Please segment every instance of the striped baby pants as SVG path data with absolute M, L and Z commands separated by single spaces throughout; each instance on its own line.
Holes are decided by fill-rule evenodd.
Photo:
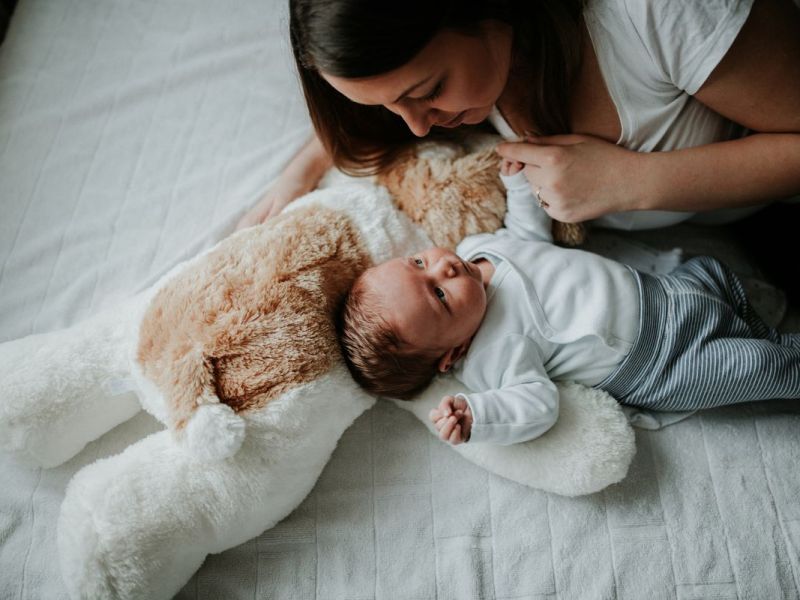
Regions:
M 634 271 L 639 283 L 640 303 L 640 332 L 632 349 L 618 369 L 596 387 L 607 391 L 621 403 L 657 410 L 694 410 L 755 400 L 781 399 L 800 399 L 800 333 L 782 334 L 766 325 L 750 306 L 740 280 L 724 265 L 711 257 L 695 257 L 665 276 L 654 276 Z

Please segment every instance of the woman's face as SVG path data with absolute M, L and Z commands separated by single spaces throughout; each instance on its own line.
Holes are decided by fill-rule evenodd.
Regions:
M 512 31 L 510 26 L 496 21 L 485 21 L 477 34 L 470 35 L 450 30 L 441 30 L 408 64 L 387 73 L 365 78 L 347 79 L 321 73 L 322 77 L 338 91 L 354 102 L 367 105 L 382 105 L 403 118 L 411 131 L 419 137 L 426 136 L 432 126 L 455 127 L 462 124 L 477 124 L 485 119 L 505 88 L 511 62 Z

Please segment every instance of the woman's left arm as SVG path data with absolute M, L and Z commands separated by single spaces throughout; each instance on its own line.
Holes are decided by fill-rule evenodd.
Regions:
M 791 0 L 755 0 L 750 15 L 729 51 L 695 95 L 697 99 L 721 115 L 756 132 L 745 138 L 688 149 L 665 154 L 665 165 L 660 165 L 660 186 L 655 191 L 655 197 L 676 203 L 675 209 L 692 210 L 721 207 L 752 204 L 800 193 L 800 11 Z M 685 175 L 686 181 L 677 183 L 675 175 Z M 692 205 L 692 197 L 699 201 Z
M 548 213 L 554 218 L 565 221 L 582 221 L 610 213 L 631 210 L 675 210 L 698 211 L 755 204 L 800 193 L 800 10 L 789 0 L 756 0 L 747 21 L 728 52 L 694 97 L 720 114 L 756 132 L 745 138 L 666 152 L 636 153 L 592 137 L 572 135 L 533 139 L 533 144 L 502 144 L 497 148 L 502 156 L 526 163 L 526 175 L 534 188 L 541 187 L 541 195 L 549 204 Z

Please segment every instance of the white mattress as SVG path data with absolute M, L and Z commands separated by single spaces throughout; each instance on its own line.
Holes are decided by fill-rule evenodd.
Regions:
M 627 480 L 599 494 L 570 500 L 510 483 L 467 462 L 431 436 L 413 416 L 382 401 L 347 430 L 327 468 L 307 500 L 280 525 L 241 546 L 209 558 L 177 598 L 394 599 L 779 598 L 800 598 L 800 442 L 800 412 L 794 402 L 770 402 L 708 412 L 659 431 L 637 431 L 638 453 Z M 284 0 L 21 0 L 0 55 L 0 341 L 66 326 L 148 285 L 170 267 L 220 239 L 302 143 L 310 128 L 289 58 Z M 95 442 L 66 466 L 32 472 L 0 456 L 0 599 L 64 599 L 54 540 L 58 510 L 67 481 L 81 466 L 119 449 L 158 426 L 143 413 Z M 753 268 L 722 238 L 687 227 L 637 236 L 667 247 L 678 239 L 691 250 L 725 255 L 747 276 Z

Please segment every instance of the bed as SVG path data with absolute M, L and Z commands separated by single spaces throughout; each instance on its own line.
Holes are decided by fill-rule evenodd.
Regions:
M 251 541 L 208 559 L 176 598 L 246 598 L 344 600 L 671 598 L 800 598 L 800 409 L 795 403 L 773 401 L 710 411 L 659 430 L 637 430 L 637 453 L 626 480 L 599 493 L 581 498 L 567 498 L 524 487 L 479 469 L 436 440 L 411 414 L 381 400 L 348 428 L 312 493 L 288 518 Z M 145 288 L 174 266 L 225 237 L 307 137 L 311 129 L 290 59 L 285 0 L 18 0 L 0 54 L 0 341 L 68 326 Z M 69 463 L 51 470 L 29 470 L 0 455 L 0 599 L 66 599 L 56 556 L 55 526 L 65 486 L 76 470 L 159 427 L 143 413 L 94 442 Z M 798 322 L 778 290 L 759 282 L 760 272 L 726 229 L 686 225 L 667 230 L 628 234 L 624 242 L 665 249 L 680 245 L 685 254 L 708 253 L 727 259 L 755 290 L 758 304 L 771 321 L 796 331 Z M 591 243 L 613 243 L 617 234 L 595 231 Z M 13 3 L 3 2 L 3 15 L 10 14 Z

